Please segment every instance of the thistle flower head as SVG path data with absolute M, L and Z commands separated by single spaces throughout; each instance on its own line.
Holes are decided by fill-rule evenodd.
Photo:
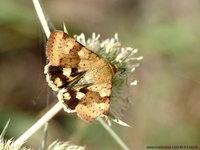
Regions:
M 76 40 L 105 59 L 109 60 L 114 66 L 116 66 L 117 71 L 114 77 L 112 85 L 113 85 L 111 98 L 116 100 L 118 104 L 122 107 L 124 107 L 127 101 L 125 100 L 122 101 L 121 99 L 125 99 L 126 98 L 119 95 L 124 95 L 120 93 L 120 92 L 127 78 L 127 75 L 135 70 L 135 68 L 139 66 L 140 65 L 136 62 L 144 58 L 142 56 L 138 57 L 134 55 L 139 51 L 136 49 L 131 48 L 133 47 L 123 47 L 118 37 L 118 36 L 117 32 L 112 38 L 103 40 L 100 40 L 100 35 L 95 33 L 93 33 L 91 38 L 86 39 L 84 34 L 82 32 L 80 35 L 76 35 L 74 36 Z M 135 85 L 137 84 L 137 80 L 135 80 L 127 84 L 131 85 L 129 86 Z M 112 104 L 111 106 L 111 112 L 112 110 Z
M 67 142 L 56 141 L 52 143 L 48 148 L 48 150 L 85 150 L 85 147 L 81 146 L 73 145 L 68 142 Z M 14 141 L 12 140 L 8 140 L 6 141 L 2 139 L 4 138 L 1 138 L 0 141 L 0 150 L 32 150 L 25 147 L 22 147 L 22 145 L 13 145 Z
M 56 141 L 54 142 L 49 146 L 48 150 L 85 150 L 85 147 L 74 145 L 73 145 L 68 142 L 60 142 Z
M 13 145 L 14 141 L 12 139 L 8 140 L 4 140 L 3 138 L 0 138 L 0 150 L 31 150 L 25 147 L 22 147 L 22 145 Z

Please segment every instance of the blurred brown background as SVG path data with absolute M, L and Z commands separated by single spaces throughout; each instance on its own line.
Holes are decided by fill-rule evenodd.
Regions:
M 200 149 L 200 78 L 200 46 L 199 41 L 200 37 L 200 33 L 199 29 L 200 25 L 200 2 L 196 0 L 114 0 L 51 0 L 42 2 L 50 19 L 57 29 L 62 29 L 62 24 L 64 21 L 71 35 L 83 32 L 88 36 L 91 36 L 92 32 L 100 33 L 102 38 L 112 37 L 116 32 L 119 33 L 119 37 L 124 46 L 130 46 L 139 49 L 138 56 L 143 55 L 145 59 L 140 62 L 140 67 L 135 71 L 131 77 L 138 80 L 138 85 L 129 89 L 131 96 L 130 98 L 133 104 L 124 112 L 123 120 L 133 126 L 131 129 L 112 124 L 115 130 L 130 148 L 132 150 L 143 150 L 149 145 L 198 145 Z M 0 3 L 0 116 L 0 129 L 2 130 L 9 117 L 11 121 L 6 136 L 7 138 L 18 137 L 35 122 L 38 117 L 42 114 L 47 104 L 56 99 L 52 95 L 48 103 L 47 96 L 48 89 L 43 72 L 43 67 L 45 64 L 45 58 L 44 54 L 45 38 L 31 1 L 23 0 L 1 0 Z M 86 145 L 87 150 L 120 150 L 119 146 L 114 141 L 98 122 L 91 124 L 86 123 L 77 118 L 76 114 L 67 114 L 62 112 L 53 119 L 50 123 L 48 139 L 51 142 L 57 139 L 65 141 L 70 141 L 74 144 L 82 145 Z M 31 146 L 37 149 L 39 146 L 43 135 L 42 130 L 40 132 L 27 141 L 27 145 Z

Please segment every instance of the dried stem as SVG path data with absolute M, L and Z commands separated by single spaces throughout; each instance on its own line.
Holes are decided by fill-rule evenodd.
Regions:
M 62 104 L 60 104 L 59 102 L 55 105 L 43 116 L 30 128 L 16 140 L 13 144 L 14 146 L 21 145 L 29 138 L 37 131 L 47 122 L 56 115 L 59 111 L 63 109 Z
M 116 133 L 113 129 L 112 131 L 112 128 L 109 126 L 108 125 L 102 118 L 98 117 L 97 119 L 101 124 L 108 132 L 119 145 L 120 145 L 123 150 L 130 150 L 127 146 L 122 140 Z
M 40 0 L 32 0 L 37 14 L 42 26 L 47 38 L 49 37 L 51 32 L 50 31 L 49 27 L 44 14 L 40 4 L 39 1 Z

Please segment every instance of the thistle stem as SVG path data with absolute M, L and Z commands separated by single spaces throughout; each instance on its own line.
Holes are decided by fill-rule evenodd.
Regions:
M 49 26 L 48 28 L 48 23 L 47 22 L 44 14 L 40 4 L 39 1 L 40 0 L 32 0 L 37 14 L 42 26 L 47 38 L 49 37 L 51 32 L 50 31 Z
M 117 132 L 113 131 L 111 127 L 107 125 L 105 121 L 100 117 L 97 118 L 97 119 L 100 123 L 108 132 L 113 138 L 121 147 L 123 150 L 130 150 L 127 146 L 122 140 L 116 133 Z
M 62 104 L 58 102 L 57 104 L 56 104 L 43 116 L 30 128 L 16 140 L 13 144 L 14 146 L 21 145 L 28 139 L 37 131 L 47 122 L 52 118 L 62 109 L 63 109 Z

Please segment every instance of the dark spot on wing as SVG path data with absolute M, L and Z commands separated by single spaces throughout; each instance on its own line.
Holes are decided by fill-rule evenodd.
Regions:
M 76 97 L 76 91 L 74 90 L 70 90 L 69 93 L 71 97 L 70 100 L 65 101 L 65 102 L 70 109 L 74 110 L 77 105 L 78 105 L 79 101 Z
M 77 68 L 72 68 L 71 75 L 70 76 L 74 77 L 78 75 L 79 73 Z
M 63 38 L 64 40 L 70 37 L 69 35 L 63 32 Z
M 71 56 L 72 55 L 75 56 L 78 55 L 78 51 L 80 51 L 82 47 L 82 45 L 77 42 L 76 41 L 72 49 L 71 48 L 69 52 Z
M 87 87 L 84 87 L 79 90 L 81 92 L 85 94 L 89 91 L 88 89 L 88 85 Z
M 58 78 L 62 81 L 63 85 L 67 85 L 69 83 L 68 80 L 69 78 L 64 75 L 63 74 L 63 67 L 61 66 L 49 66 L 49 70 L 50 78 L 54 83 L 55 81 L 55 79 Z M 59 87 L 60 88 L 63 86 Z

